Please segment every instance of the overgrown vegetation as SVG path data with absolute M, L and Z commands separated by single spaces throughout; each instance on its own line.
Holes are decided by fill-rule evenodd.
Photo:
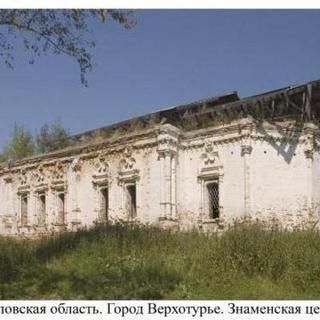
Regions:
M 36 145 L 36 149 L 37 153 L 45 153 L 50 152 L 64 148 L 70 145 L 70 135 L 69 131 L 62 126 L 60 122 L 56 122 L 50 125 L 45 124 L 40 128 L 39 133 L 35 136 Z
M 1 299 L 59 299 L 165 299 L 319 299 L 320 295 L 320 234 L 314 231 L 301 231 L 287 232 L 276 229 L 266 230 L 255 224 L 240 224 L 219 236 L 202 234 L 195 232 L 177 233 L 146 227 L 112 225 L 74 233 L 63 234 L 51 239 L 38 241 L 20 241 L 5 239 L 0 239 L 0 289 Z

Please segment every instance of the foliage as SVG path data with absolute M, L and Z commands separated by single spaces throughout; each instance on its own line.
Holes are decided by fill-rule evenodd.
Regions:
M 67 233 L 45 240 L 30 242 L 0 239 L 0 293 L 2 299 L 37 299 L 41 298 L 52 299 L 320 299 L 320 289 L 318 285 L 320 277 L 320 234 L 315 231 L 300 231 L 288 232 L 275 228 L 267 230 L 256 224 L 240 223 L 219 236 L 193 232 L 178 233 L 147 227 L 112 225 L 71 233 Z
M 36 149 L 38 153 L 43 153 L 50 152 L 67 147 L 69 145 L 70 137 L 70 133 L 58 122 L 51 125 L 45 124 L 41 127 L 39 132 L 36 136 Z
M 71 144 L 71 137 L 68 130 L 63 127 L 59 122 L 55 122 L 49 126 L 48 124 L 43 125 L 34 139 L 31 133 L 25 129 L 23 125 L 15 123 L 13 129 L 12 136 L 10 140 L 5 146 L 3 151 L 0 155 L 0 162 L 11 160 L 18 160 L 30 156 L 34 155 L 36 153 L 45 153 L 50 152 L 67 147 Z
M 135 21 L 132 11 L 99 9 L 100 10 L 81 10 L 77 9 L 67 10 L 39 10 L 11 9 L 11 10 L 0 10 L 0 25 L 3 30 L 0 34 L 0 55 L 7 66 L 12 68 L 13 64 L 15 47 L 13 39 L 19 37 L 22 41 L 25 49 L 31 53 L 32 57 L 30 61 L 32 64 L 37 56 L 48 53 L 69 55 L 79 65 L 80 69 L 81 83 L 87 85 L 85 74 L 92 69 L 93 62 L 90 50 L 95 46 L 95 42 L 88 39 L 90 23 L 97 21 L 102 23 L 106 22 L 109 18 L 128 28 L 134 27 Z
M 33 138 L 31 133 L 25 129 L 23 125 L 15 123 L 14 126 L 11 141 L 5 145 L 3 153 L 1 155 L 1 161 L 21 159 L 32 155 L 34 151 L 34 147 Z

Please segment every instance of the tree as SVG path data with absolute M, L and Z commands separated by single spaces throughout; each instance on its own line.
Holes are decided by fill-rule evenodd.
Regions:
M 34 147 L 33 138 L 31 133 L 25 129 L 23 125 L 15 123 L 14 125 L 12 137 L 10 142 L 5 145 L 4 150 L 0 157 L 1 161 L 16 160 L 24 158 L 32 155 L 34 151 Z
M 80 76 L 82 84 L 87 86 L 86 73 L 92 69 L 93 61 L 90 53 L 90 49 L 95 46 L 95 42 L 88 39 L 88 24 L 98 21 L 102 23 L 106 22 L 109 16 L 113 20 L 119 23 L 128 29 L 135 25 L 135 19 L 133 10 L 110 10 L 106 9 L 94 10 L 65 9 L 61 10 L 23 10 L 12 9 L 8 10 L 0 10 L 0 27 L 2 27 L 2 31 L 0 31 L 0 55 L 8 67 L 12 68 L 14 60 L 13 52 L 15 48 L 13 38 L 19 37 L 23 42 L 24 48 L 31 52 L 32 57 L 30 63 L 34 62 L 35 58 L 43 54 L 51 53 L 58 54 L 64 54 L 70 57 L 77 62 L 80 68 Z
M 0 154 L 0 162 L 11 160 L 18 160 L 26 157 L 31 156 L 36 153 L 43 153 L 50 152 L 67 147 L 70 144 L 71 138 L 69 131 L 62 126 L 60 122 L 56 122 L 50 125 L 47 124 L 43 125 L 34 139 L 31 133 L 25 129 L 23 125 L 15 123 L 13 129 L 13 131 L 11 139 L 4 147 L 2 154 Z
M 36 136 L 36 151 L 39 153 L 43 153 L 50 152 L 67 147 L 70 142 L 70 134 L 58 121 L 50 126 L 46 124 L 41 127 L 39 132 Z

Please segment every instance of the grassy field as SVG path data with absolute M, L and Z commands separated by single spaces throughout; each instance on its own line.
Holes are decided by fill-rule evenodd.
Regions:
M 320 234 L 312 231 L 302 231 L 288 232 L 276 230 L 266 231 L 258 225 L 240 224 L 220 236 L 200 234 L 196 232 L 177 233 L 145 227 L 113 225 L 75 233 L 64 234 L 48 240 L 36 241 L 20 241 L 0 239 L 0 294 L 2 299 L 320 299 Z

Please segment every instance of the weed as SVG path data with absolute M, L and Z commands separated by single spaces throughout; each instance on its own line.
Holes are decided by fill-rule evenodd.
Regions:
M 174 233 L 167 230 L 131 225 L 113 225 L 101 226 L 75 233 L 65 233 L 49 239 L 36 241 L 19 241 L 11 239 L 0 239 L 0 294 L 2 299 L 150 299 L 320 299 L 320 289 L 318 285 L 320 277 L 320 234 L 315 231 L 296 231 L 290 232 L 276 228 L 266 229 L 255 223 L 238 223 L 220 236 L 194 232 Z

